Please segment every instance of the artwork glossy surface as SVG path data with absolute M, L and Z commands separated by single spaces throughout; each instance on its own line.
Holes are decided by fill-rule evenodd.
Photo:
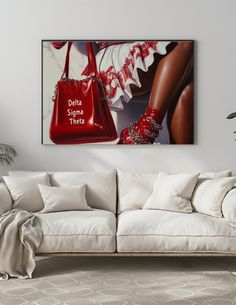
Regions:
M 193 41 L 168 41 L 164 40 L 140 41 L 85 41 L 77 40 L 67 41 L 43 40 L 42 45 L 42 144 L 102 144 L 125 145 L 158 144 L 193 144 L 193 88 L 193 65 L 194 45 Z

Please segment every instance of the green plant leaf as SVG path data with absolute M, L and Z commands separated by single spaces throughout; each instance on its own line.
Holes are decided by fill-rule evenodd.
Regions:
M 2 164 L 4 166 L 9 166 L 14 160 L 17 154 L 15 150 L 12 146 L 5 144 L 0 143 L 0 164 Z
M 236 117 L 236 112 L 232 113 L 227 116 L 227 119 L 231 119 Z
M 1 154 L 0 157 L 0 161 L 2 165 L 7 166 L 5 165 L 10 165 L 11 161 L 11 159 L 6 155 Z
M 6 154 L 8 155 L 12 155 L 14 158 L 17 154 L 14 148 L 10 145 L 0 143 L 0 153 Z

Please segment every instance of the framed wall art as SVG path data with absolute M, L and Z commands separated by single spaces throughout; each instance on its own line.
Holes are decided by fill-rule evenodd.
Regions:
M 194 127 L 194 84 L 193 80 L 194 46 L 194 40 L 147 40 L 143 41 L 81 40 L 42 40 L 42 144 L 60 145 L 65 144 L 102 144 L 125 145 L 158 144 L 193 144 Z

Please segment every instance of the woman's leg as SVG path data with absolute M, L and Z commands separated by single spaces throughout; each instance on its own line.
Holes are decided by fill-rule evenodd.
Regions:
M 149 106 L 165 114 L 169 106 L 170 102 L 174 95 L 177 88 L 183 80 L 183 77 L 186 71 L 186 69 L 193 55 L 193 42 L 179 42 L 175 48 L 165 57 L 161 61 L 157 68 L 153 84 L 149 101 Z
M 191 82 L 186 85 L 184 89 L 180 95 L 177 99 L 176 103 L 174 103 L 172 109 L 168 113 L 167 126 L 168 124 L 170 143 L 173 144 L 193 144 L 193 133 L 194 129 L 193 122 L 193 82 Z
M 121 133 L 121 138 L 119 144 L 149 144 L 153 143 L 159 132 L 163 118 L 170 105 L 171 101 L 179 88 L 181 83 L 183 83 L 185 77 L 193 55 L 193 42 L 179 42 L 173 50 L 161 60 L 156 70 L 149 101 L 149 104 L 145 113 L 138 122 L 133 123 Z

